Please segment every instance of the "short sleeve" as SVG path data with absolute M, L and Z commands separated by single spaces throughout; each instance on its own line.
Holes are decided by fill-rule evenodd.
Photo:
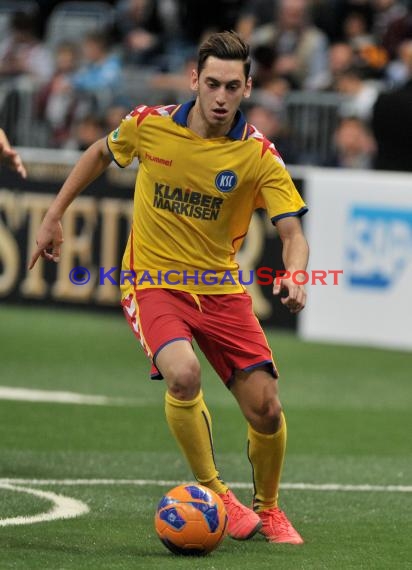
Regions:
M 108 135 L 107 140 L 107 145 L 117 165 L 123 168 L 131 164 L 134 158 L 139 155 L 139 130 L 138 128 L 141 121 L 140 119 L 145 111 L 146 107 L 138 107 L 125 117 L 117 128 Z
M 266 209 L 271 220 L 275 224 L 280 219 L 291 216 L 302 216 L 309 210 L 295 186 L 284 164 L 273 143 L 268 142 L 261 158 L 260 167 L 258 177 L 258 192 L 256 200 L 256 208 L 262 208 Z

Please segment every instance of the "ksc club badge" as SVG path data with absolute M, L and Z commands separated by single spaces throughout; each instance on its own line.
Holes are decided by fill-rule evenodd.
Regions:
M 237 183 L 237 176 L 233 171 L 229 170 L 225 170 L 218 173 L 215 179 L 215 185 L 218 190 L 222 192 L 228 192 L 232 191 L 235 187 Z

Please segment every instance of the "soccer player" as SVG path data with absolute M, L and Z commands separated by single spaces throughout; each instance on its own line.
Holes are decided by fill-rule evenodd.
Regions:
M 286 422 L 278 396 L 278 373 L 263 331 L 252 311 L 251 299 L 240 281 L 235 257 L 247 232 L 254 208 L 265 207 L 283 242 L 283 257 L 286 269 L 292 273 L 306 268 L 309 250 L 298 219 L 307 210 L 273 144 L 246 122 L 238 106 L 251 91 L 249 47 L 233 32 L 211 34 L 199 48 L 198 68 L 192 72 L 191 86 L 196 94 L 195 100 L 179 105 L 156 107 L 138 106 L 106 139 L 96 142 L 82 155 L 46 214 L 37 236 L 37 247 L 29 263 L 31 269 L 40 256 L 58 262 L 63 237 L 60 220 L 71 201 L 114 160 L 121 167 L 128 166 L 136 156 L 140 163 L 135 190 L 133 223 L 123 260 L 123 270 L 131 274 L 122 286 L 122 304 L 129 323 L 152 362 L 152 378 L 164 378 L 166 383 L 165 410 L 168 423 L 197 480 L 220 495 L 228 512 L 228 533 L 235 539 L 249 539 L 259 530 L 270 542 L 300 544 L 304 541 L 278 506 L 278 491 L 286 443 Z M 252 466 L 254 487 L 253 510 L 241 504 L 221 478 L 215 464 L 211 418 L 203 397 L 199 361 L 192 347 L 193 337 L 237 401 L 248 423 L 248 455 Z M 303 286 L 286 277 L 273 286 L 274 295 L 286 291 L 282 301 L 294 314 L 305 306 L 306 293 Z
M 27 175 L 25 167 L 19 154 L 11 147 L 8 139 L 4 130 L 0 128 L 0 163 L 3 163 L 13 170 L 14 170 L 24 178 L 26 178 Z

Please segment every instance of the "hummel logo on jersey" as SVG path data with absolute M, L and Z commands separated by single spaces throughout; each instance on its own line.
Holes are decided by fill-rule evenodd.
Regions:
M 173 161 L 171 159 L 167 159 L 156 156 L 146 152 L 144 157 L 151 161 L 165 166 L 171 166 Z
M 222 192 L 230 192 L 236 186 L 237 182 L 237 176 L 233 171 L 229 170 L 225 170 L 218 173 L 215 179 L 215 184 L 216 188 Z

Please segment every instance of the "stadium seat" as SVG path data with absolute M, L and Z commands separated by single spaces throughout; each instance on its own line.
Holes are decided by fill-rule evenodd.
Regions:
M 114 17 L 114 11 L 111 5 L 106 2 L 68 1 L 57 5 L 52 12 L 49 18 L 46 29 L 45 40 L 48 46 L 53 47 L 63 41 L 79 41 L 83 36 L 89 32 L 98 31 L 104 31 L 108 29 L 113 25 Z

